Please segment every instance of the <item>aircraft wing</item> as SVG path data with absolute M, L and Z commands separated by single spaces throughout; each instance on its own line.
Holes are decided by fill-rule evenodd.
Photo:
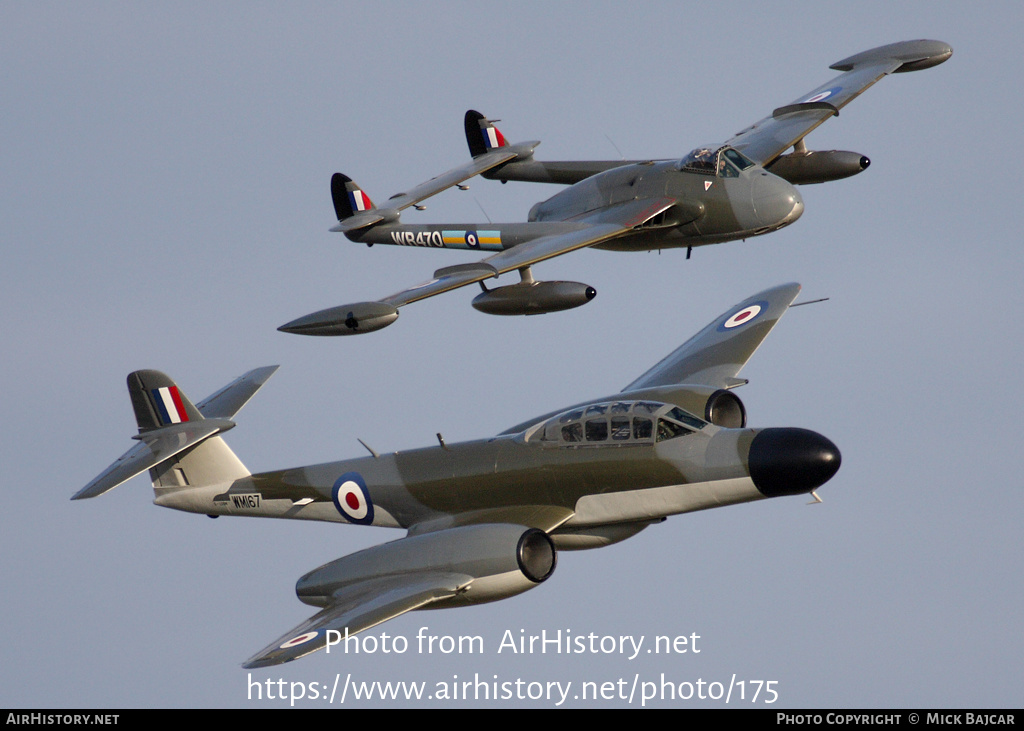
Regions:
M 397 308 L 427 298 L 528 266 L 573 251 L 600 243 L 625 234 L 666 210 L 676 203 L 673 198 L 633 200 L 596 211 L 591 215 L 573 219 L 581 228 L 541 236 L 517 245 L 480 261 L 437 269 L 430 280 L 393 294 L 375 302 L 364 302 L 328 308 L 299 318 L 279 327 L 280 331 L 310 335 L 347 335 L 373 331 L 391 324 L 398 316 Z
M 830 68 L 843 73 L 790 103 L 774 110 L 772 114 L 737 134 L 726 143 L 740 150 L 747 156 L 759 163 L 766 166 L 832 116 L 838 116 L 840 110 L 875 83 L 888 74 L 924 69 L 945 61 L 952 53 L 950 46 L 940 41 L 918 40 L 895 43 L 866 51 L 833 64 Z
M 244 663 L 243 667 L 251 669 L 290 662 L 327 646 L 329 631 L 339 632 L 343 643 L 346 629 L 351 636 L 402 614 L 425 606 L 441 598 L 452 596 L 473 579 L 458 573 L 437 572 L 421 574 L 404 574 L 369 580 L 352 585 L 335 594 L 333 602 L 317 614 L 276 640 Z M 332 634 L 330 639 L 332 643 L 339 638 Z
M 683 384 L 704 385 L 721 388 L 729 388 L 740 384 L 736 376 L 798 295 L 801 288 L 799 284 L 789 283 L 765 290 L 748 298 L 731 308 L 629 385 L 623 391 L 630 391 L 643 388 Z
M 593 222 L 588 227 L 569 232 L 544 236 L 508 249 L 478 262 L 439 269 L 432 280 L 384 298 L 383 302 L 397 307 L 541 262 L 548 259 L 602 242 L 619 236 L 671 207 L 676 201 L 667 199 L 637 200 L 599 211 L 592 219 L 576 219 L 583 223 Z

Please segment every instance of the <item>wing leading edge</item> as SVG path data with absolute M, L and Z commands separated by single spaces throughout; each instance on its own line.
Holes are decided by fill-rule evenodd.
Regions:
M 799 294 L 801 287 L 796 283 L 789 283 L 765 290 L 749 297 L 728 310 L 670 354 L 626 387 L 624 391 L 681 384 L 703 385 L 719 388 L 728 388 L 738 385 L 737 375 Z
M 436 271 L 432 279 L 388 296 L 379 301 L 357 303 L 329 308 L 304 316 L 279 327 L 280 331 L 298 334 L 328 336 L 357 334 L 380 329 L 392 323 L 398 316 L 398 308 L 411 303 L 529 266 L 566 253 L 607 241 L 625 234 L 668 209 L 676 202 L 672 198 L 633 200 L 597 211 L 590 217 L 581 217 L 575 220 L 581 227 L 567 232 L 543 235 L 476 262 L 443 268 Z
M 942 63 L 952 55 L 952 49 L 947 43 L 931 40 L 918 40 L 895 43 L 868 50 L 832 64 L 829 68 L 845 72 L 786 105 L 779 107 L 769 116 L 762 119 L 736 135 L 725 143 L 742 151 L 746 156 L 766 166 L 832 116 L 838 116 L 840 110 L 875 83 L 888 74 L 919 70 Z
M 383 622 L 441 599 L 455 595 L 460 588 L 471 581 L 471 577 L 453 573 L 441 573 L 391 576 L 362 582 L 338 592 L 329 606 L 276 640 L 245 662 L 242 667 L 252 669 L 290 662 L 344 639 L 346 632 L 350 636 L 371 628 Z
M 407 612 L 433 605 L 437 608 L 467 605 L 506 598 L 530 589 L 545 581 L 554 571 L 557 556 L 552 541 L 544 531 L 516 524 L 495 523 L 466 525 L 406 537 L 345 556 L 306 573 L 296 584 L 296 593 L 303 602 L 324 608 L 321 612 L 278 639 L 244 663 L 248 669 L 287 662 L 344 640 L 345 634 L 352 635 Z
M 386 297 L 382 301 L 397 307 L 460 287 L 523 268 L 566 253 L 591 246 L 619 236 L 671 207 L 674 201 L 666 199 L 632 201 L 615 208 L 602 211 L 591 226 L 574 231 L 544 236 L 506 250 L 478 262 L 438 270 L 432 280 Z

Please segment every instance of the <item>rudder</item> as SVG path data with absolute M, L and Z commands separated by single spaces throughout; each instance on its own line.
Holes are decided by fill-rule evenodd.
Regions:
M 162 372 L 153 370 L 141 370 L 130 373 L 127 378 L 127 385 L 140 433 L 174 424 L 200 420 L 204 418 L 198 410 L 178 388 L 174 381 Z
M 361 188 L 347 176 L 341 173 L 335 173 L 331 180 L 331 193 L 336 214 L 339 221 L 343 221 L 358 213 L 374 209 L 373 203 Z
M 464 124 L 467 141 L 472 157 L 477 157 L 486 153 L 492 149 L 508 146 L 508 142 L 502 134 L 493 124 L 490 120 L 476 110 L 468 110 L 465 115 Z

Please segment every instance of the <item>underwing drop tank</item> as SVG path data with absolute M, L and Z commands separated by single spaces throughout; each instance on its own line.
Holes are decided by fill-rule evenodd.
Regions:
M 494 315 L 534 315 L 571 309 L 586 304 L 596 296 L 596 289 L 580 282 L 559 281 L 524 281 L 516 284 L 490 289 L 486 289 L 472 301 L 472 306 L 479 311 Z

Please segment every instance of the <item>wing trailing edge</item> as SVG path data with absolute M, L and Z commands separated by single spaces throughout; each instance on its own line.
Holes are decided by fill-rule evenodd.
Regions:
M 829 68 L 844 72 L 788 104 L 776 108 L 772 114 L 733 136 L 726 144 L 733 146 L 755 161 L 767 167 L 783 153 L 803 140 L 806 136 L 873 85 L 887 75 L 925 69 L 942 63 L 952 55 L 952 48 L 944 42 L 931 40 L 915 40 L 895 43 L 867 50 L 832 64 Z
M 249 669 L 261 668 L 293 661 L 331 645 L 343 643 L 346 636 L 351 636 L 401 615 L 457 593 L 460 587 L 471 581 L 471 577 L 455 574 L 439 573 L 429 575 L 389 577 L 356 585 L 337 593 L 331 605 L 279 638 L 246 661 L 242 667 Z
M 361 302 L 328 308 L 296 319 L 277 328 L 283 332 L 306 335 L 325 336 L 355 335 L 381 329 L 398 319 L 398 308 L 408 304 L 533 265 L 557 256 L 604 242 L 623 235 L 673 206 L 674 199 L 660 198 L 629 201 L 597 211 L 591 217 L 577 219 L 578 228 L 541 236 L 498 253 L 480 261 L 437 269 L 430 280 L 403 290 L 375 302 Z
M 344 636 L 351 636 L 404 613 L 429 606 L 436 608 L 462 606 L 498 600 L 527 591 L 545 581 L 553 573 L 556 563 L 555 545 L 543 530 L 516 524 L 492 523 L 461 526 L 415 535 L 369 548 L 338 559 L 305 574 L 296 584 L 296 592 L 302 602 L 324 608 L 318 614 L 286 633 L 245 662 L 244 668 L 257 668 L 287 662 L 344 641 Z
M 722 314 L 703 329 L 626 387 L 624 391 L 681 384 L 701 385 L 715 388 L 728 389 L 743 383 L 736 376 L 799 294 L 801 288 L 799 284 L 789 283 L 765 290 L 745 299 Z

